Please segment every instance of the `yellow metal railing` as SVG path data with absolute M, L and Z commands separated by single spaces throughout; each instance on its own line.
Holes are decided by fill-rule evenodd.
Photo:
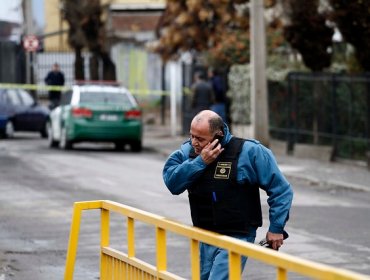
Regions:
M 74 268 L 77 252 L 80 223 L 83 210 L 101 209 L 101 244 L 100 279 L 184 279 L 167 271 L 167 264 L 166 235 L 167 231 L 189 238 L 190 242 L 191 274 L 193 279 L 200 279 L 199 252 L 199 242 L 203 242 L 229 250 L 229 279 L 241 279 L 241 256 L 247 256 L 277 268 L 277 280 L 287 279 L 289 271 L 315 279 L 336 279 L 340 280 L 351 279 L 370 279 L 370 277 L 346 270 L 336 268 L 295 257 L 232 238 L 178 223 L 157 215 L 153 214 L 128 206 L 110 201 L 87 201 L 85 202 L 76 202 L 74 205 L 64 277 L 65 280 L 73 279 Z M 140 260 L 135 257 L 135 231 L 134 226 L 136 220 L 147 224 L 154 225 L 156 229 L 156 266 L 149 264 Z M 110 234 L 109 230 L 110 220 L 110 212 L 115 212 L 127 217 L 127 253 L 121 252 L 110 247 Z

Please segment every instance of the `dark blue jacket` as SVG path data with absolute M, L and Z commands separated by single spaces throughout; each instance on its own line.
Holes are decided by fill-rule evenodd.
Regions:
M 52 85 L 63 86 L 65 82 L 64 74 L 62 72 L 50 71 L 45 78 L 45 83 L 48 85 Z

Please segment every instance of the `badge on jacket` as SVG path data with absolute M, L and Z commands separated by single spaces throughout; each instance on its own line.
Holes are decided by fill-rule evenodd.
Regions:
M 218 162 L 215 171 L 214 178 L 217 179 L 229 179 L 229 177 L 231 170 L 232 163 L 230 162 Z

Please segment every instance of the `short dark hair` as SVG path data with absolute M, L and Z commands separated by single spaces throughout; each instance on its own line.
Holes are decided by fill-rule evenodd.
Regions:
M 220 69 L 214 68 L 212 70 L 213 75 L 219 75 L 222 73 L 218 70 Z
M 201 80 L 205 80 L 206 78 L 206 74 L 205 76 L 204 72 L 200 71 L 196 71 L 195 74 L 196 77 Z
M 224 125 L 223 120 L 220 116 L 216 115 L 216 116 L 211 117 L 208 122 L 209 124 L 209 129 L 211 134 L 213 134 L 219 131 L 223 131 L 223 127 Z

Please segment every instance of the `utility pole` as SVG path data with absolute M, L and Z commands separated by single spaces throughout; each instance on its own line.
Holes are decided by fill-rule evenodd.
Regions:
M 24 19 L 24 37 L 27 35 L 33 35 L 34 32 L 33 25 L 32 2 L 32 0 L 23 0 L 23 5 Z M 32 53 L 28 51 L 26 51 L 26 83 L 29 84 L 33 83 L 32 58 Z
M 251 62 L 251 118 L 253 130 L 253 138 L 257 139 L 263 144 L 268 147 L 270 143 L 269 138 L 268 98 L 267 91 L 266 66 L 266 40 L 263 0 L 251 0 L 250 13 L 251 36 L 250 43 L 251 48 L 250 52 L 251 56 L 250 60 Z
M 169 62 L 170 72 L 170 118 L 171 136 L 176 136 L 177 128 L 177 111 L 176 107 L 177 105 L 176 98 L 177 94 L 176 93 L 177 73 L 177 68 L 175 62 L 171 62 L 170 64 Z

